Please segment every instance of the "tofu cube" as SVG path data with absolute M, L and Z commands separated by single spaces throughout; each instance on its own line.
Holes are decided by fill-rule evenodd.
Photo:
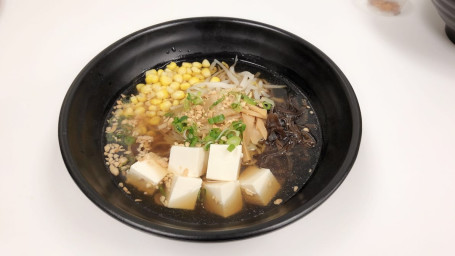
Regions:
M 148 194 L 152 194 L 155 192 L 155 188 L 167 174 L 169 172 L 153 159 L 146 159 L 148 160 L 139 161 L 133 164 L 127 172 L 126 175 L 126 183 L 130 184 L 136 187 L 137 189 L 147 193 Z
M 241 195 L 240 185 L 238 181 L 205 181 L 203 184 L 203 188 L 205 191 L 204 201 L 204 206 L 206 210 L 215 214 L 219 215 L 223 217 L 228 217 L 238 212 L 242 209 L 243 205 L 242 194 Z
M 240 184 L 244 198 L 247 203 L 263 206 L 267 206 L 273 197 L 274 197 L 281 187 L 275 177 L 269 169 L 261 168 L 254 166 L 250 166 L 242 172 L 239 178 Z
M 239 174 L 239 170 L 242 156 L 242 146 L 240 145 L 238 146 L 231 152 L 227 150 L 228 145 L 212 144 L 210 147 L 207 171 L 206 178 L 211 180 L 226 181 L 234 181 L 238 179 Z
M 194 177 L 200 177 L 206 173 L 208 157 L 208 152 L 201 147 L 192 147 L 176 146 L 172 146 L 170 152 L 169 165 L 168 167 L 169 171 L 181 176 Z
M 165 206 L 172 208 L 185 209 L 192 210 L 195 208 L 196 202 L 202 183 L 202 179 L 200 178 L 177 176 L 177 175 L 172 177 L 172 181 L 171 181 L 170 186 L 166 191 Z

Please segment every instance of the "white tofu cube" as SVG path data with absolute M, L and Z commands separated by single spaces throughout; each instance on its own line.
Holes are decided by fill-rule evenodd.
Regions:
M 154 194 L 155 188 L 167 174 L 169 172 L 154 160 L 152 159 L 146 159 L 148 160 L 139 161 L 135 163 L 131 166 L 129 170 L 126 174 L 126 182 L 130 184 L 135 186 L 136 188 L 149 194 Z
M 240 183 L 243 195 L 246 202 L 252 204 L 264 206 L 268 205 L 272 198 L 274 197 L 281 187 L 272 173 L 269 169 L 261 168 L 254 166 L 250 166 L 242 172 L 239 178 Z
M 227 150 L 228 145 L 212 144 L 210 147 L 207 170 L 206 178 L 211 180 L 226 181 L 234 181 L 238 179 L 239 174 L 239 170 L 242 156 L 242 146 L 240 145 L 238 146 L 231 152 Z
M 238 181 L 205 181 L 203 184 L 203 188 L 205 191 L 204 202 L 204 208 L 210 212 L 214 213 L 223 217 L 228 217 L 238 212 L 242 209 L 243 205 L 242 195 L 241 194 L 240 185 Z
M 172 172 L 178 175 L 190 177 L 199 177 L 205 174 L 207 167 L 208 156 L 208 152 L 201 147 L 192 147 L 176 146 L 172 146 L 170 152 L 169 164 L 168 169 Z
M 201 186 L 202 182 L 202 178 L 198 178 L 179 176 L 173 176 L 170 187 L 166 191 L 165 205 L 170 208 L 186 209 L 191 210 L 195 209 L 196 202 Z

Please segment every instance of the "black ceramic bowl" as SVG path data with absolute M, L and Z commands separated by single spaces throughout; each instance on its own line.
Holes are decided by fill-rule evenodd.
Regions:
M 74 180 L 87 197 L 108 214 L 129 225 L 144 231 L 173 238 L 193 240 L 223 240 L 243 238 L 265 233 L 284 226 L 306 215 L 327 199 L 343 181 L 354 163 L 359 147 L 361 135 L 361 114 L 356 97 L 348 81 L 337 66 L 317 48 L 304 40 L 290 33 L 268 25 L 246 20 L 227 18 L 193 18 L 173 21 L 146 28 L 121 39 L 96 56 L 80 73 L 71 86 L 64 100 L 59 119 L 59 143 L 66 166 Z M 116 98 L 131 84 L 133 79 L 150 68 L 172 60 L 179 60 L 196 57 L 205 58 L 231 58 L 236 55 L 246 62 L 250 61 L 294 84 L 307 96 L 319 118 L 323 135 L 322 152 L 315 171 L 304 187 L 292 198 L 280 206 L 255 218 L 230 224 L 222 223 L 204 225 L 169 220 L 157 213 L 146 209 L 125 196 L 124 192 L 119 189 L 104 165 L 102 143 L 103 124 Z
M 446 25 L 445 26 L 445 31 L 449 39 L 455 44 L 455 0 L 432 0 L 432 1 L 436 8 L 441 18 L 442 18 Z

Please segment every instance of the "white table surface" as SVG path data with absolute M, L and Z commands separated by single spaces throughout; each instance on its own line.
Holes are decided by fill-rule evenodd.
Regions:
M 124 1 L 116 0 L 52 1 L 0 0 L 0 133 L 1 137 L 0 226 L 0 255 L 289 255 L 455 255 L 455 46 L 445 36 L 442 22 L 430 1 L 409 0 L 409 8 L 401 15 L 396 17 L 381 16 L 359 7 L 357 0 L 337 1 L 232 1 Z M 148 234 L 129 227 L 104 213 L 89 200 L 74 183 L 64 166 L 57 139 L 57 121 L 61 104 L 67 90 L 78 72 L 98 53 L 115 41 L 135 31 L 164 21 L 194 16 L 228 16 L 251 19 L 270 24 L 297 34 L 322 50 L 340 67 L 350 81 L 359 99 L 363 118 L 363 136 L 358 158 L 346 180 L 330 198 L 312 213 L 290 225 L 268 234 L 245 240 L 221 243 L 199 243 L 176 241 Z

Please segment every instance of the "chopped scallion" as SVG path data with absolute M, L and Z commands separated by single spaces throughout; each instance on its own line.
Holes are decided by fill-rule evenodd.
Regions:
M 218 115 L 208 119 L 209 124 L 213 124 L 222 123 L 225 119 L 225 118 L 224 114 L 219 114 L 221 115 Z
M 223 101 L 224 101 L 225 97 L 226 96 L 222 96 L 221 98 L 217 100 L 211 105 L 209 109 L 211 109 Z
M 252 105 L 256 105 L 257 104 L 256 101 L 255 101 L 246 95 L 244 94 L 242 94 L 241 98 L 248 104 Z

